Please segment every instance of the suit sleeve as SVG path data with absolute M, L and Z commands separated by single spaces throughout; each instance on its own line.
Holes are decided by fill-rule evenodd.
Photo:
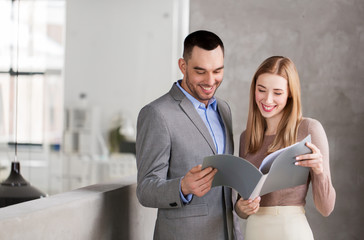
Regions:
M 138 118 L 137 125 L 136 154 L 138 174 L 137 185 L 137 196 L 141 204 L 146 207 L 161 208 L 172 208 L 181 207 L 182 203 L 180 197 L 179 187 L 181 178 L 173 179 L 167 179 L 171 147 L 170 135 L 168 127 L 161 113 L 152 106 L 148 105 L 140 111 Z
M 329 148 L 327 139 L 326 134 L 320 122 L 316 120 L 312 120 L 309 125 L 308 130 L 312 137 L 312 143 L 316 145 L 320 151 L 323 156 L 323 174 L 314 174 L 311 169 L 310 172 L 312 182 L 312 186 L 313 196 L 314 202 L 317 209 L 323 216 L 327 216 L 333 211 L 335 203 L 336 195 L 335 189 L 332 184 L 329 163 Z

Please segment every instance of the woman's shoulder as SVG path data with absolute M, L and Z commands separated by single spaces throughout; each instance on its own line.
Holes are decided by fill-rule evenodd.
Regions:
M 244 137 L 246 133 L 246 129 L 245 131 L 244 129 L 240 136 L 243 137 Z
M 246 130 L 244 130 L 240 135 L 240 141 L 241 145 L 243 143 L 245 143 L 245 138 Z
M 307 117 L 303 117 L 303 118 L 300 124 L 300 127 L 313 127 L 322 126 L 322 125 L 318 120 L 311 118 Z
M 245 136 L 246 130 L 245 130 L 241 133 L 239 141 L 239 156 L 242 157 L 243 155 L 245 143 Z
M 312 118 L 304 117 L 301 122 L 298 129 L 299 135 L 303 135 L 305 136 L 308 134 L 315 134 L 324 132 L 324 130 L 322 124 L 317 120 Z

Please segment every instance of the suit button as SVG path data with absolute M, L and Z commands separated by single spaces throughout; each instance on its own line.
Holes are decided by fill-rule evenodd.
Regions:
M 177 203 L 175 202 L 168 204 L 172 207 L 176 207 L 177 205 Z

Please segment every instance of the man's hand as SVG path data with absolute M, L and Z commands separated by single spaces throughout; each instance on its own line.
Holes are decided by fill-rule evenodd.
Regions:
M 184 177 L 181 182 L 181 188 L 182 192 L 184 195 L 193 194 L 199 197 L 201 197 L 205 195 L 211 188 L 212 182 L 214 176 L 217 172 L 217 169 L 213 169 L 212 167 L 208 167 L 202 170 L 202 165 L 198 165 L 194 167 L 184 176 Z

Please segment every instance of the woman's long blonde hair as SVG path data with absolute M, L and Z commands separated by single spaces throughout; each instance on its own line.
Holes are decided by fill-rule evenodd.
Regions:
M 267 126 L 265 120 L 261 114 L 255 100 L 256 82 L 259 75 L 266 73 L 276 74 L 286 79 L 288 83 L 289 94 L 285 108 L 283 110 L 283 115 L 278 125 L 277 133 L 273 142 L 269 147 L 267 154 L 271 153 L 279 149 L 293 144 L 296 142 L 299 123 L 302 119 L 301 102 L 301 97 L 300 80 L 295 65 L 289 58 L 280 56 L 272 56 L 264 61 L 258 68 L 252 80 L 250 91 L 250 98 L 248 119 L 246 129 L 244 154 L 250 153 L 254 153 L 259 150 L 263 143 L 265 130 Z

